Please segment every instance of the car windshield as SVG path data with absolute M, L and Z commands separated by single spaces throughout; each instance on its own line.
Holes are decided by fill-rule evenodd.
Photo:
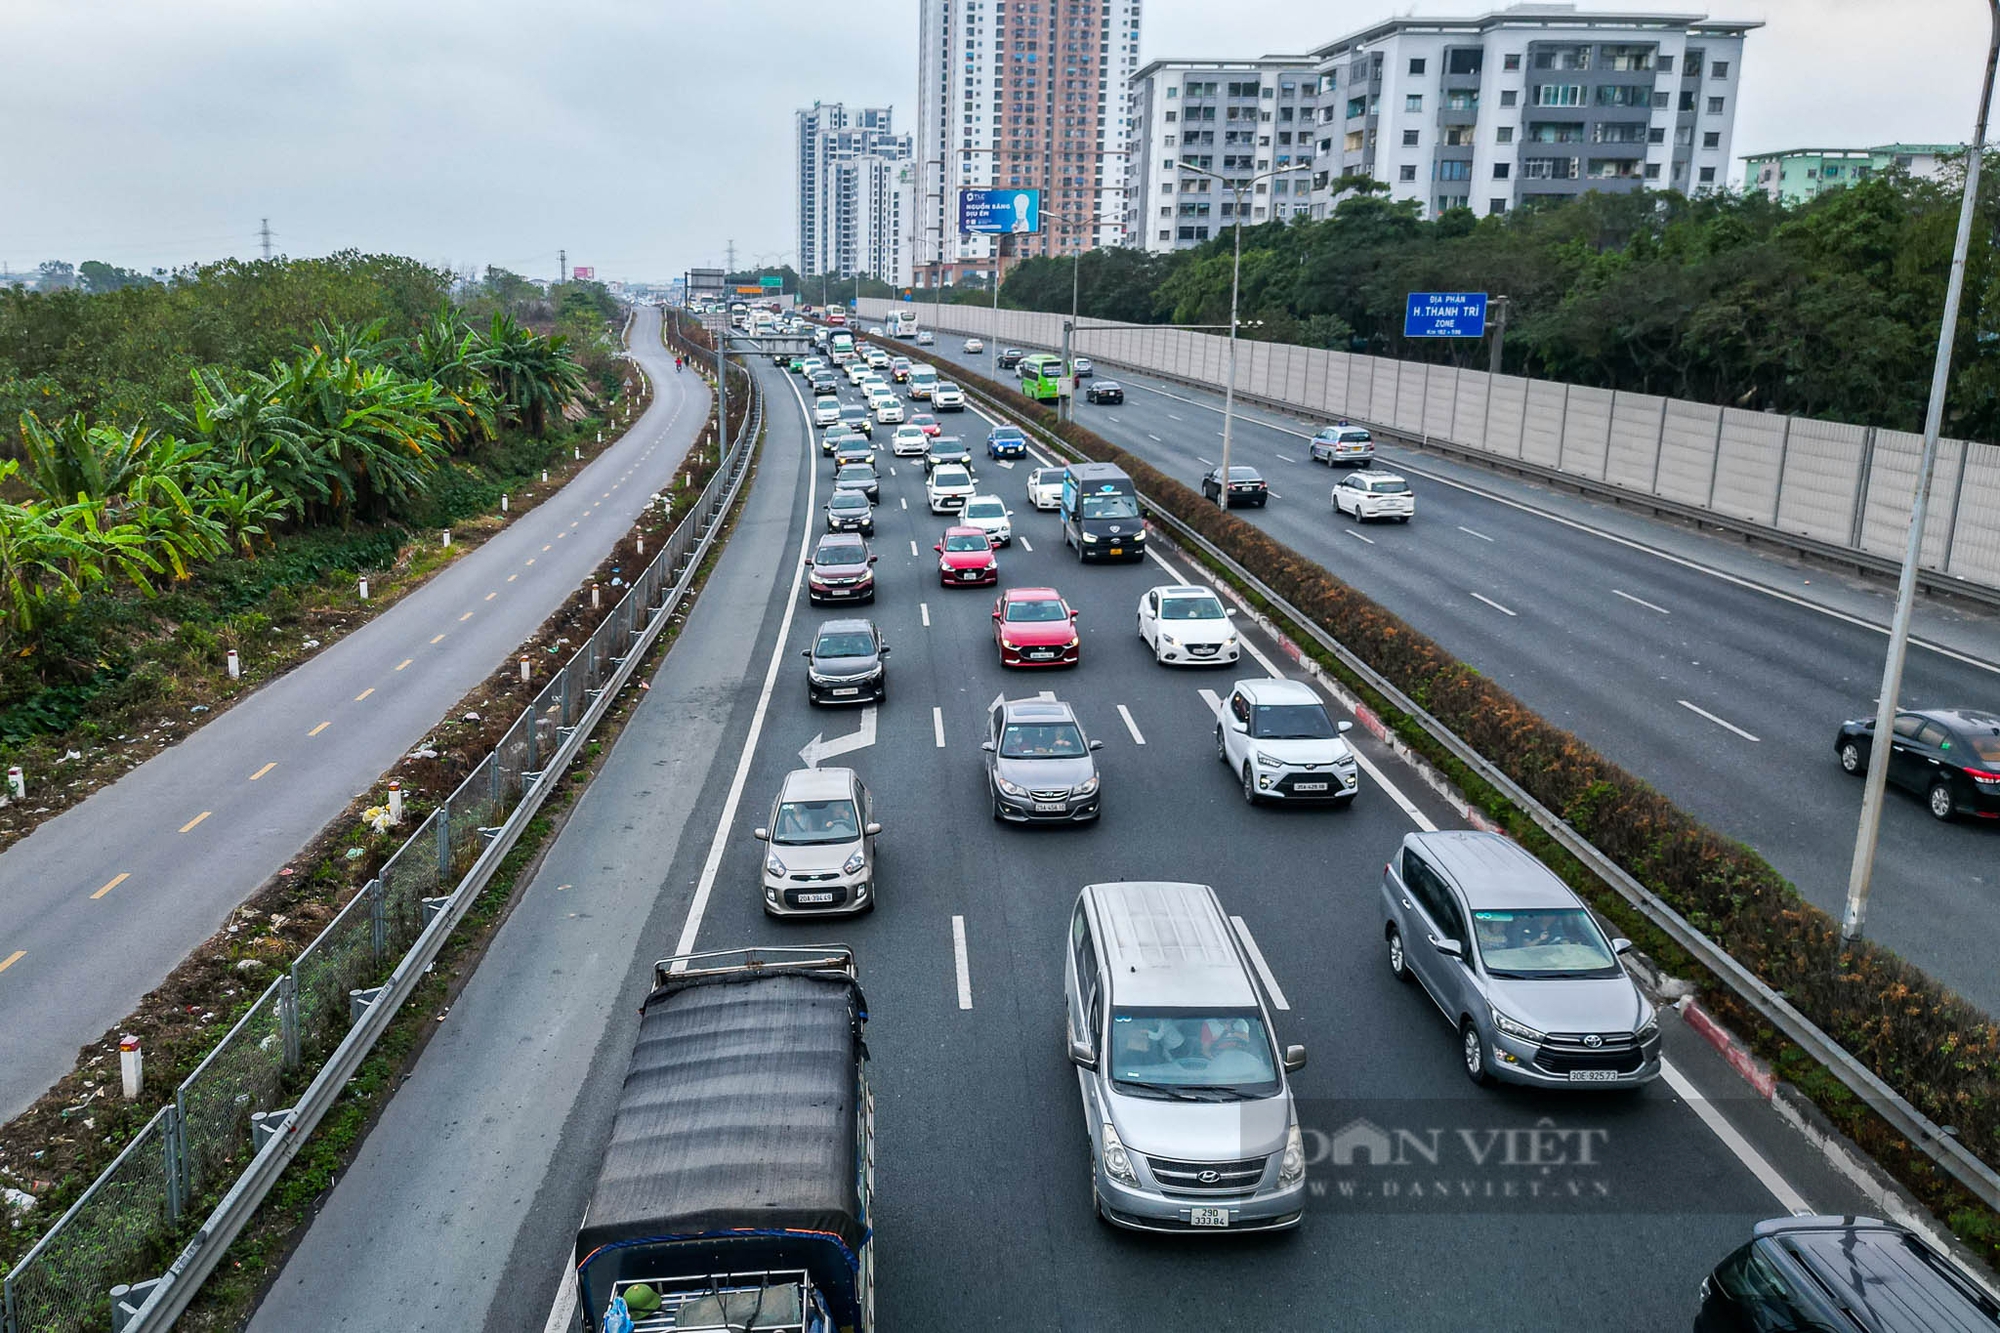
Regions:
M 1052 723 L 1019 723 L 1007 725 L 1003 730 L 998 752 L 1001 757 L 1018 759 L 1061 758 L 1082 758 L 1089 753 L 1079 728 L 1072 722 Z
M 836 482 L 841 483 L 865 483 L 875 480 L 875 472 L 870 464 L 861 463 L 842 466 L 836 475 Z
M 1081 511 L 1083 519 L 1129 519 L 1138 517 L 1138 505 L 1135 496 L 1119 493 L 1085 495 L 1082 500 Z
M 836 800 L 785 802 L 780 805 L 771 831 L 773 844 L 800 846 L 848 842 L 860 837 L 860 828 L 853 802 L 845 798 Z
M 1490 975 L 1505 978 L 1599 978 L 1623 975 L 1615 955 L 1588 912 L 1580 907 L 1473 911 L 1473 935 Z
M 991 518 L 1001 518 L 1007 515 L 1003 504 L 997 501 L 969 502 L 964 511 L 968 517 Z
M 1370 484 L 1369 489 L 1375 494 L 1399 494 L 1408 493 L 1410 489 L 1406 482 L 1400 481 L 1377 481 Z
M 858 491 L 836 491 L 829 503 L 829 508 L 847 510 L 864 510 L 870 507 L 867 497 Z
M 1260 1012 L 1253 1010 L 1120 1009 L 1112 1010 L 1109 1038 L 1109 1073 L 1121 1092 L 1174 1100 L 1229 1100 L 1272 1095 L 1279 1085 L 1274 1052 Z
M 949 382 L 939 382 L 934 387 L 933 392 L 944 391 L 959 392 L 959 387 L 955 383 Z
M 1226 618 L 1224 609 L 1216 597 L 1204 596 L 1176 596 L 1163 599 L 1161 606 L 1161 620 L 1201 620 Z
M 936 487 L 959 486 L 970 486 L 971 482 L 968 474 L 961 468 L 939 467 L 933 473 L 933 482 Z
M 813 650 L 815 657 L 822 659 L 865 657 L 872 656 L 875 650 L 872 636 L 865 631 L 827 631 L 820 635 Z
M 859 542 L 829 542 L 819 545 L 815 551 L 814 560 L 816 565 L 850 565 L 863 563 L 866 558 L 864 545 Z
M 1252 735 L 1264 739 L 1327 739 L 1338 735 L 1337 730 L 1320 703 L 1280 705 L 1258 705 L 1252 708 Z
M 955 534 L 946 536 L 943 545 L 946 552 L 982 552 L 991 550 L 990 541 L 982 534 Z
M 967 452 L 963 443 L 958 437 L 938 437 L 930 444 L 930 451 L 934 454 L 940 455 L 957 454 Z
M 1055 599 L 1026 599 L 1008 601 L 1004 619 L 1011 623 L 1030 622 L 1053 622 L 1067 619 L 1067 613 L 1062 603 Z

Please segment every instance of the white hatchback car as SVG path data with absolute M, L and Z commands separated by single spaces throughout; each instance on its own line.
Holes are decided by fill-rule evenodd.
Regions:
M 959 521 L 964 526 L 981 528 L 995 546 L 1010 546 L 1012 538 L 1011 529 L 1011 513 L 1000 498 L 994 495 L 975 495 L 966 500 Z
M 1139 601 L 1137 616 L 1138 634 L 1154 652 L 1159 664 L 1227 664 L 1237 662 L 1242 654 L 1239 639 L 1230 618 L 1235 611 L 1225 608 L 1217 595 L 1209 588 L 1187 585 L 1161 585 L 1148 590 Z
M 892 436 L 891 451 L 895 456 L 922 456 L 927 452 L 929 436 L 920 425 L 899 425 Z
M 878 423 L 886 425 L 894 425 L 902 423 L 905 418 L 903 403 L 892 393 L 872 395 L 869 403 Z
M 813 410 L 815 426 L 822 427 L 837 424 L 840 420 L 841 401 L 835 396 L 825 396 L 816 399 Z
M 1053 511 L 1060 507 L 1062 485 L 1065 467 L 1047 467 L 1031 470 L 1027 480 L 1027 496 L 1032 507 L 1039 511 Z
M 1414 514 L 1414 496 L 1406 480 L 1399 475 L 1371 470 L 1362 470 L 1345 475 L 1332 490 L 1332 502 L 1336 512 L 1351 515 L 1358 520 L 1391 519 L 1407 523 Z
M 968 354 L 976 354 L 984 352 L 985 346 L 983 340 L 976 338 L 969 338 L 964 341 L 963 351 Z
M 1318 695 L 1303 682 L 1285 679 L 1239 678 L 1218 712 L 1215 737 L 1217 758 L 1239 777 L 1244 800 L 1251 805 L 1267 799 L 1350 803 L 1358 791 L 1357 761 L 1344 736 L 1353 723 L 1332 721 Z

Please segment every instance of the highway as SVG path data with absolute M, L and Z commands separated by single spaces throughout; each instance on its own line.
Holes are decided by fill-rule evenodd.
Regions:
M 625 434 L 563 489 L 346 638 L 248 696 L 189 736 L 0 853 L 0 1108 L 0 1118 L 18 1114 L 72 1068 L 78 1050 L 125 1016 L 244 901 L 426 734 L 465 694 L 493 673 L 592 572 L 656 491 L 669 481 L 712 406 L 700 377 L 676 371 L 660 342 L 659 311 L 642 307 L 632 331 L 633 353 L 658 390 L 650 406 Z
M 1761 1218 L 1797 1208 L 1852 1211 L 1860 1201 L 1670 1013 L 1663 1022 L 1673 1077 L 1626 1096 L 1550 1096 L 1472 1087 L 1457 1067 L 1455 1037 L 1422 995 L 1387 972 L 1376 899 L 1383 860 L 1410 829 L 1453 824 L 1447 809 L 1366 738 L 1363 792 L 1350 810 L 1249 808 L 1215 758 L 1206 691 L 1225 691 L 1233 675 L 1157 667 L 1133 631 L 1142 590 L 1182 576 L 1158 563 L 1082 569 L 1063 555 L 1053 516 L 1026 509 L 1023 467 L 977 466 L 1015 509 L 1016 544 L 999 557 L 1006 585 L 1055 584 L 1081 609 L 1082 667 L 1048 675 L 1002 673 L 990 644 L 990 591 L 939 589 L 920 468 L 884 463 L 875 618 L 895 650 L 874 740 L 845 758 L 873 788 L 881 818 L 879 911 L 860 920 L 771 922 L 760 910 L 758 826 L 780 781 L 812 739 L 860 732 L 860 713 L 808 706 L 798 651 L 828 612 L 806 605 L 798 565 L 829 480 L 786 375 L 763 366 L 771 433 L 740 524 L 670 655 L 468 984 L 267 1296 L 251 1329 L 570 1330 L 559 1284 L 605 1136 L 654 960 L 685 948 L 836 939 L 854 943 L 868 1000 L 878 1148 L 876 1225 L 882 1328 L 1168 1328 L 1629 1329 L 1686 1325 L 1702 1274 Z M 1312 1165 L 1322 1191 L 1298 1232 L 1266 1237 L 1143 1237 L 1107 1230 L 1091 1217 L 1082 1113 L 1062 1042 L 1062 966 L 1067 912 L 1083 883 L 1141 876 L 1211 882 L 1259 955 L 1281 1042 L 1305 1042 L 1311 1063 L 1295 1080 L 1307 1129 L 1330 1137 L 1357 1121 L 1440 1136 L 1448 1155 L 1437 1168 Z M 1106 815 L 1092 828 L 1022 830 L 989 819 L 977 741 L 989 700 L 1048 691 L 1072 703 L 1101 750 Z M 1476 1151 L 1502 1129 L 1538 1136 L 1559 1163 Z M 1267 672 L 1276 646 L 1263 642 L 1239 674 Z
M 1345 580 L 1716 829 L 1756 848 L 1818 905 L 1839 916 L 1845 896 L 1862 785 L 1839 770 L 1831 742 L 1841 720 L 1874 713 L 1894 589 L 1842 576 L 1407 448 L 1378 443 L 1380 467 L 1404 474 L 1416 492 L 1417 516 L 1408 524 L 1361 524 L 1332 510 L 1330 494 L 1340 472 L 1306 461 L 1312 425 L 1255 407 L 1238 414 L 1231 465 L 1257 467 L 1274 491 L 1267 508 L 1232 511 Z M 1939 826 L 1917 796 L 1890 789 L 1867 931 L 1990 1011 L 2000 1014 L 2000 974 L 1991 963 L 2000 932 L 2000 827 L 1980 820 Z M 1076 404 L 1081 424 L 1194 488 L 1220 459 L 1221 395 L 1107 369 L 1129 392 L 1124 405 Z M 2000 707 L 2000 616 L 1927 605 L 1905 675 L 1903 705 Z M 933 358 L 992 375 L 990 353 L 965 357 L 961 337 L 940 333 Z

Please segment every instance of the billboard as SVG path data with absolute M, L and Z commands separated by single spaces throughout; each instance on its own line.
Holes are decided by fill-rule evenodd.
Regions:
M 1040 189 L 1008 189 L 966 188 L 959 191 L 959 233 L 964 234 L 1040 234 Z
M 721 294 L 726 287 L 724 270 L 717 268 L 699 268 L 689 270 L 687 277 L 687 288 L 690 295 L 697 295 L 706 293 Z
M 574 280 L 589 280 L 594 279 L 594 266 L 572 266 L 571 275 Z

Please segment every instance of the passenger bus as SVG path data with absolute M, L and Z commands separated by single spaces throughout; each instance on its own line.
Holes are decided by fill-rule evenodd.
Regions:
M 891 336 L 907 339 L 918 331 L 918 316 L 915 310 L 893 312 L 889 317 L 887 333 Z
M 1039 401 L 1053 401 L 1061 395 L 1061 382 L 1063 374 L 1063 362 L 1059 356 L 1043 353 L 1022 358 L 1017 368 L 1022 392 L 1030 398 Z

